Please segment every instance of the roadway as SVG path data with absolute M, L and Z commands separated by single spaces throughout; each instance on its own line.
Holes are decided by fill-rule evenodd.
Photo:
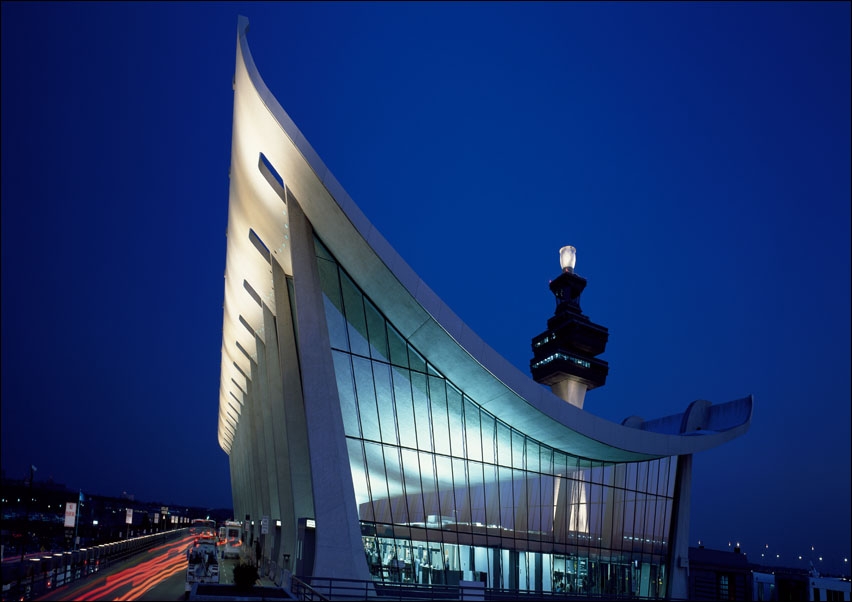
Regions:
M 102 601 L 125 600 L 176 601 L 184 599 L 187 560 L 186 551 L 194 540 L 194 536 L 186 536 L 144 552 L 124 562 L 74 583 L 61 587 L 37 599 L 44 601 Z M 224 584 L 232 578 L 232 567 L 222 566 L 223 573 L 220 577 Z

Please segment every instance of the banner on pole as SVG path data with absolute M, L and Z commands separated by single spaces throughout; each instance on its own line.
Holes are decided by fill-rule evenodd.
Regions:
M 70 502 L 66 503 L 64 523 L 64 527 L 74 527 L 76 523 L 76 514 L 77 504 L 75 503 Z

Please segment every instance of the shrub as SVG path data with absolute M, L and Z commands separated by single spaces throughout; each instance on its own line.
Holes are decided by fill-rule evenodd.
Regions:
M 249 588 L 254 585 L 258 578 L 258 572 L 256 567 L 250 564 L 240 563 L 234 567 L 233 573 L 234 577 L 234 583 L 237 587 L 244 588 Z

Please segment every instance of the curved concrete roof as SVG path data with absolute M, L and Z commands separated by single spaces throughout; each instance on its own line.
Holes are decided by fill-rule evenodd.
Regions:
M 472 331 L 415 273 L 360 211 L 267 88 L 256 68 L 247 43 L 248 20 L 240 16 L 234 82 L 234 114 L 221 373 L 219 443 L 229 453 L 252 363 L 256 356 L 253 331 L 263 334 L 262 310 L 255 297 L 263 299 L 274 309 L 270 264 L 248 237 L 252 229 L 270 250 L 271 261 L 278 261 L 286 273 L 291 274 L 286 200 L 277 193 L 258 168 L 259 155 L 263 153 L 302 208 L 315 231 L 356 282 L 403 335 L 437 368 L 467 395 L 503 421 L 543 443 L 578 456 L 607 461 L 627 461 L 694 453 L 719 445 L 744 433 L 750 425 L 753 404 L 751 396 L 719 405 L 693 404 L 689 412 L 654 421 L 627 420 L 624 425 L 613 423 L 568 404 L 505 360 Z

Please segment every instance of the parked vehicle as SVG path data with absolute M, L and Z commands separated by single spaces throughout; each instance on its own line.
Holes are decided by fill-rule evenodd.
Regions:
M 187 565 L 185 589 L 187 598 L 193 586 L 196 583 L 219 583 L 220 577 L 219 565 L 217 557 L 217 547 L 218 541 L 216 536 L 204 534 L 197 537 L 192 545 L 187 551 Z
M 237 521 L 225 521 L 219 529 L 219 539 L 220 551 L 222 558 L 239 558 L 242 544 L 242 524 Z

